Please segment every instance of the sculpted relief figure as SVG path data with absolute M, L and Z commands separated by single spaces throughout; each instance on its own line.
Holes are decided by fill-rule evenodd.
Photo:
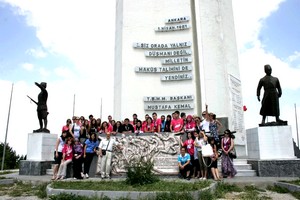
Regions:
M 260 93 L 262 86 L 264 89 L 264 93 L 263 98 L 261 102 L 261 106 L 260 115 L 262 115 L 262 120 L 261 125 L 265 125 L 266 116 L 275 116 L 276 118 L 276 123 L 279 124 L 283 123 L 285 121 L 283 121 L 279 118 L 280 114 L 279 103 L 279 98 L 281 97 L 282 93 L 280 83 L 278 78 L 274 77 L 271 75 L 272 71 L 272 69 L 270 65 L 265 65 L 264 68 L 266 75 L 262 78 L 260 80 L 258 84 L 257 91 L 257 98 L 259 102 L 260 100 Z
M 48 112 L 47 105 L 48 93 L 46 89 L 47 85 L 47 83 L 43 82 L 39 83 L 35 82 L 35 85 L 41 89 L 41 91 L 38 96 L 38 102 L 37 102 L 30 97 L 28 96 L 36 105 L 37 103 L 37 112 L 40 128 L 36 130 L 32 131 L 35 132 L 43 132 L 50 133 L 50 132 L 47 128 L 47 117 L 49 113 Z
M 133 162 L 143 160 L 145 161 L 150 159 L 153 163 L 157 157 L 161 157 L 170 159 L 173 156 L 178 154 L 179 149 L 180 145 L 178 137 L 173 134 L 161 134 L 155 133 L 154 135 L 144 136 L 128 136 L 122 135 L 122 137 L 116 137 L 116 140 L 122 145 L 122 150 L 115 151 L 114 157 L 112 159 L 112 165 L 113 173 L 118 174 L 125 171 L 125 165 Z M 174 166 L 177 166 L 177 158 L 175 158 L 175 162 Z M 154 169 L 155 172 L 161 173 L 155 169 Z

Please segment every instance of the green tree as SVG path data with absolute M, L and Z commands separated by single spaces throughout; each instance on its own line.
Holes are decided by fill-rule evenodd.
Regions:
M 4 163 L 4 170 L 7 169 L 13 169 L 18 168 L 18 163 L 20 156 L 15 154 L 17 153 L 10 147 L 8 143 L 7 143 L 6 147 Z M 2 164 L 3 151 L 4 147 L 4 143 L 0 143 L 0 163 Z

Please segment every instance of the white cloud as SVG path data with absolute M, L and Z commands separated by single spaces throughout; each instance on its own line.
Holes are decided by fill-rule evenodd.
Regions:
M 50 75 L 50 71 L 44 68 L 45 67 L 40 67 L 38 70 L 41 76 L 45 78 L 49 76 Z
M 233 7 L 234 13 L 234 18 L 236 30 L 236 36 L 238 48 L 239 50 L 243 50 L 249 46 L 255 45 L 258 40 L 258 35 L 260 31 L 264 24 L 263 20 L 272 14 L 272 12 L 276 11 L 281 3 L 286 0 L 274 0 L 270 1 L 250 0 L 244 1 L 238 0 L 232 0 Z
M 60 77 L 67 79 L 74 77 L 74 74 L 69 68 L 65 67 L 58 67 L 54 69 L 55 74 Z
M 299 65 L 300 61 L 300 52 L 299 51 L 295 51 L 294 53 L 287 58 L 287 62 L 291 63 L 291 64 L 295 62 L 296 64 L 297 62 L 299 67 L 300 63 Z
M 43 58 L 47 56 L 47 53 L 41 49 L 35 49 L 31 48 L 33 49 L 29 49 L 25 52 L 29 55 L 31 55 L 37 58 Z
M 56 0 L 52 1 L 41 1 L 35 0 L 31 1 L 9 0 L 8 2 L 13 5 L 17 6 L 19 14 L 26 16 L 27 22 L 30 25 L 36 27 L 37 31 L 37 35 L 43 46 L 47 51 L 63 55 L 70 59 L 75 64 L 76 70 L 79 70 L 81 75 L 85 76 L 86 75 L 96 77 L 107 72 L 106 66 L 114 67 L 114 38 L 115 16 L 115 1 L 109 1 L 105 2 L 96 0 L 87 1 L 60 1 Z M 109 73 L 112 77 L 112 68 Z
M 28 71 L 32 71 L 34 69 L 34 65 L 30 63 L 24 63 L 20 66 L 22 66 L 22 68 Z

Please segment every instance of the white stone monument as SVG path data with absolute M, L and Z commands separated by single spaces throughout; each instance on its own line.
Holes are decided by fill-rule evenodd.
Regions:
M 232 9 L 231 1 L 192 0 L 117 0 L 116 33 L 115 60 L 114 93 L 114 119 L 120 120 L 131 117 L 133 113 L 137 113 L 140 120 L 147 113 L 157 112 L 158 116 L 170 114 L 176 110 L 190 114 L 201 114 L 207 103 L 210 111 L 216 113 L 217 117 L 224 119 L 225 128 L 237 131 L 235 142 L 239 156 L 246 156 L 245 135 L 242 96 Z
M 51 165 L 54 160 L 54 154 L 55 146 L 57 138 L 57 134 L 53 134 L 45 133 L 37 132 L 39 133 L 29 133 L 28 135 L 27 148 L 27 159 L 20 162 L 20 167 L 19 174 L 22 175 L 42 175 L 46 174 L 46 169 L 52 168 L 51 167 Z
M 265 127 L 260 127 L 249 129 L 247 131 L 247 141 L 248 157 L 251 159 L 273 160 L 280 159 L 295 159 L 293 145 L 291 126 L 263 126 Z
M 269 177 L 300 177 L 300 160 L 295 157 L 294 153 L 294 149 L 292 135 L 291 126 L 263 126 L 250 129 L 247 129 L 247 146 L 249 161 L 248 159 L 248 164 L 251 164 L 254 170 L 256 170 L 258 176 Z

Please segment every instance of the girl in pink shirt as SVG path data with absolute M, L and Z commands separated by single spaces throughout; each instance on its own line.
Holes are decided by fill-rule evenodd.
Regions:
M 142 124 L 143 123 L 139 120 L 138 120 L 136 125 L 134 127 L 134 134 L 135 132 L 138 136 L 139 133 L 143 133 Z
M 66 144 L 64 146 L 62 151 L 63 155 L 62 159 L 57 175 L 56 180 L 60 179 L 64 179 L 66 175 L 67 165 L 72 162 L 73 154 L 73 138 L 69 137 L 68 139 L 67 137 Z
M 188 115 L 186 121 L 185 128 L 185 132 L 191 132 L 195 131 L 195 121 L 194 121 L 192 116 L 190 115 Z
M 105 133 L 109 133 L 107 132 L 111 133 L 113 130 L 112 126 L 109 126 L 107 122 L 105 121 L 103 122 L 102 123 L 99 133 L 100 131 L 100 134 Z
M 144 128 L 144 132 L 147 133 L 153 133 L 154 131 L 154 124 L 152 122 L 152 118 L 150 117 L 148 117 L 147 121 L 145 122 L 147 122 Z

